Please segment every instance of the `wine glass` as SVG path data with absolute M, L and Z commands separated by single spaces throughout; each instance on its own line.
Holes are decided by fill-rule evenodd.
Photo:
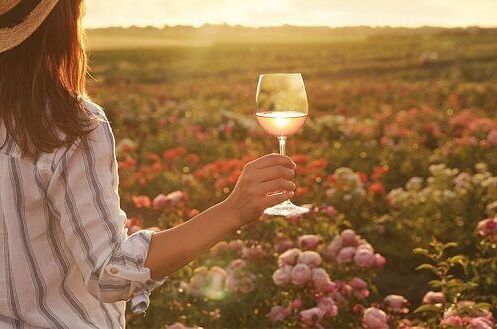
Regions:
M 264 74 L 260 75 L 257 88 L 256 99 L 257 107 L 256 116 L 259 123 L 266 132 L 276 137 L 279 142 L 279 148 L 280 154 L 285 155 L 285 146 L 287 137 L 296 133 L 304 124 L 308 115 L 308 108 L 307 97 L 302 76 L 300 73 L 278 73 L 276 74 Z M 309 212 L 308 208 L 297 206 L 293 204 L 289 199 L 281 203 L 267 209 L 263 212 L 268 215 L 293 216 L 299 215 Z

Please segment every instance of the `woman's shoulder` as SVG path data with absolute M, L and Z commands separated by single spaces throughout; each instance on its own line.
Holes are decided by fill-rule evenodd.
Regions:
M 82 104 L 84 108 L 92 113 L 102 120 L 107 122 L 108 120 L 105 112 L 103 108 L 99 105 L 88 98 L 84 98 L 83 100 L 82 98 Z

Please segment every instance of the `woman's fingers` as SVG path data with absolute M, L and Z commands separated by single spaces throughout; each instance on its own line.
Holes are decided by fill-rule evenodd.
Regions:
M 264 209 L 271 207 L 289 199 L 294 195 L 294 191 L 285 191 L 282 193 L 266 196 L 262 203 Z
M 293 180 L 295 177 L 295 170 L 281 165 L 276 165 L 278 166 L 269 167 L 261 169 L 259 169 L 259 171 L 257 175 L 257 180 L 260 182 L 264 182 L 276 179 L 281 178 L 288 180 Z
M 283 190 L 288 191 L 294 191 L 296 187 L 295 183 L 289 180 L 279 178 L 272 180 L 268 181 L 258 184 L 254 189 L 257 194 L 261 195 L 265 195 L 269 193 L 275 192 Z
M 269 154 L 261 157 L 257 159 L 250 163 L 254 165 L 254 167 L 259 169 L 272 166 L 276 166 L 278 165 L 287 167 L 293 169 L 297 166 L 296 165 L 288 156 L 284 156 L 279 154 L 273 153 L 274 154 Z

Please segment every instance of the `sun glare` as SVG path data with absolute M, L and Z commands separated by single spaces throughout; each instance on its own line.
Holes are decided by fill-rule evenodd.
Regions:
M 253 26 L 271 26 L 287 24 L 314 26 L 318 25 L 335 26 L 369 25 L 376 26 L 421 26 L 425 25 L 440 26 L 468 26 L 472 25 L 489 26 L 497 26 L 497 0 L 456 0 L 450 1 L 444 0 L 422 1 L 399 0 L 395 1 L 383 0 L 374 1 L 360 0 L 343 1 L 333 0 L 255 0 L 251 1 L 239 0 L 150 0 L 144 1 L 120 0 L 117 7 L 115 1 L 86 0 L 87 14 L 85 21 L 87 27 L 126 26 L 136 25 L 140 26 L 187 25 L 200 26 L 208 23 Z

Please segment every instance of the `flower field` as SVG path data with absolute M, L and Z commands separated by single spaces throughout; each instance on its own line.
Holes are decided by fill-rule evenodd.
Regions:
M 456 30 L 387 30 L 350 39 L 322 40 L 309 35 L 309 40 L 288 37 L 276 39 L 264 38 L 245 41 L 217 39 L 208 45 L 175 45 L 164 47 L 120 46 L 114 49 L 96 49 L 91 53 L 92 79 L 89 83 L 89 95 L 105 109 L 116 134 L 122 207 L 128 214 L 128 233 L 144 228 L 165 229 L 183 222 L 228 196 L 246 162 L 277 149 L 277 140 L 264 134 L 255 119 L 255 88 L 259 73 L 278 72 L 302 72 L 310 104 L 309 118 L 303 130 L 288 140 L 287 152 L 297 164 L 297 189 L 293 201 L 311 208 L 310 213 L 300 217 L 261 218 L 258 222 L 247 226 L 168 278 L 163 286 L 154 291 L 146 317 L 127 314 L 129 328 L 353 328 L 493 328 L 497 299 L 497 31 L 476 29 Z M 97 32 L 90 32 L 90 43 Z

